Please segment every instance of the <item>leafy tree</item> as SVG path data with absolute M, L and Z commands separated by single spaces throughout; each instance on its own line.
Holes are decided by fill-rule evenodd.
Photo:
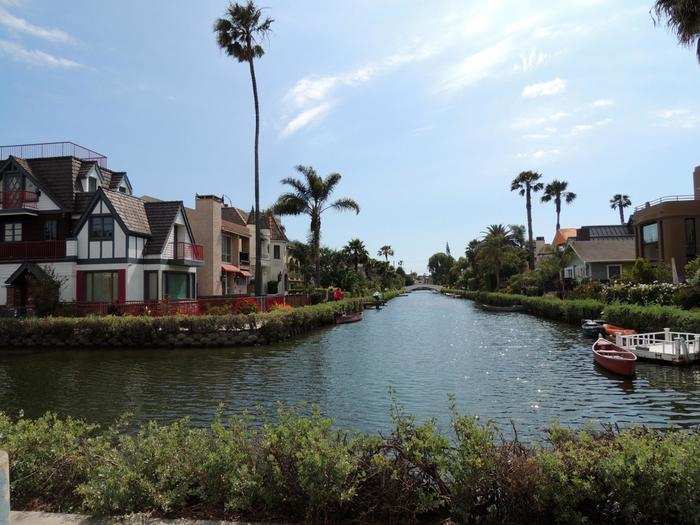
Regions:
M 428 261 L 428 268 L 434 283 L 440 285 L 448 283 L 448 279 L 449 273 L 454 263 L 454 258 L 442 252 L 440 252 L 431 256 Z
M 224 17 L 215 20 L 214 29 L 219 47 L 240 63 L 247 63 L 249 67 L 253 93 L 255 114 L 254 165 L 255 208 L 255 245 L 256 249 L 255 262 L 255 295 L 262 295 L 261 233 L 259 188 L 260 184 L 259 167 L 259 141 L 260 113 L 258 92 L 254 64 L 254 60 L 260 58 L 265 54 L 260 42 L 269 34 L 273 19 L 269 18 L 262 18 L 262 11 L 250 0 L 246 4 L 230 3 Z
M 27 280 L 28 294 L 34 306 L 35 313 L 39 316 L 42 317 L 56 313 L 60 303 L 60 289 L 66 283 L 68 279 L 62 276 L 58 276 L 52 267 L 46 266 L 41 274 L 29 276 Z
M 534 246 L 532 222 L 532 194 L 543 189 L 543 184 L 537 181 L 542 177 L 540 173 L 529 171 L 523 171 L 511 183 L 511 191 L 517 191 L 520 195 L 525 197 L 526 201 L 527 224 L 528 234 L 528 262 L 530 270 L 534 269 Z
M 393 256 L 394 252 L 390 245 L 384 245 L 378 250 L 377 255 L 385 257 L 385 259 L 388 263 L 388 260 L 389 256 Z
M 691 46 L 697 41 L 696 55 L 700 62 L 700 3 L 696 0 L 657 0 L 652 10 L 656 16 L 654 23 L 659 23 L 665 19 L 668 27 L 675 33 L 679 41 L 682 45 Z
M 624 208 L 631 206 L 631 201 L 628 195 L 624 194 L 616 194 L 609 200 L 611 209 L 618 209 L 620 217 L 621 224 L 625 225 L 624 214 Z
M 312 250 L 312 259 L 314 263 L 314 280 L 316 285 L 320 284 L 321 279 L 320 256 L 321 222 L 322 213 L 330 209 L 339 211 L 352 210 L 358 215 L 360 211 L 359 205 L 355 200 L 348 198 L 342 198 L 329 203 L 330 197 L 342 177 L 339 173 L 332 173 L 324 179 L 317 175 L 313 167 L 298 165 L 295 169 L 303 176 L 302 180 L 290 177 L 282 180 L 282 184 L 290 186 L 294 191 L 282 194 L 272 209 L 282 215 L 296 215 L 305 214 L 310 216 L 310 243 Z
M 363 242 L 360 239 L 356 238 L 350 240 L 344 249 L 345 253 L 349 256 L 352 261 L 354 265 L 355 271 L 358 271 L 359 265 L 364 263 L 369 259 L 369 254 Z
M 309 285 L 313 276 L 311 256 L 311 251 L 308 245 L 299 241 L 291 241 L 287 247 L 287 253 L 289 257 L 289 268 L 291 273 L 298 275 L 302 279 L 305 286 Z
M 649 284 L 656 281 L 661 282 L 671 282 L 672 278 L 670 269 L 667 265 L 660 263 L 655 265 L 646 259 L 638 258 L 630 268 L 624 270 L 621 279 L 624 281 L 640 284 Z
M 545 186 L 544 193 L 540 200 L 544 203 L 553 201 L 555 205 L 557 221 L 556 222 L 556 229 L 560 230 L 560 218 L 562 199 L 568 204 L 572 203 L 576 198 L 576 194 L 567 190 L 568 186 L 568 182 L 564 181 L 555 180 Z

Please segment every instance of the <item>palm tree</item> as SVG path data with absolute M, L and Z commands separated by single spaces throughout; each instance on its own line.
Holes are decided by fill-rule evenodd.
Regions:
M 385 257 L 386 262 L 388 262 L 388 257 L 390 256 L 394 256 L 394 252 L 390 245 L 384 245 L 378 250 L 377 255 Z
M 526 171 L 520 173 L 511 183 L 511 191 L 517 191 L 521 196 L 525 196 L 526 202 L 528 237 L 528 263 L 530 270 L 534 269 L 534 247 L 532 221 L 532 203 L 531 199 L 532 193 L 543 190 L 543 184 L 537 181 L 542 177 L 540 173 L 530 171 Z
M 259 191 L 259 140 L 260 114 L 258 93 L 254 65 L 254 60 L 264 56 L 264 50 L 259 42 L 269 33 L 273 19 L 269 18 L 261 19 L 262 11 L 250 0 L 246 4 L 230 3 L 226 11 L 225 17 L 215 20 L 214 31 L 217 35 L 217 42 L 220 48 L 240 63 L 248 62 L 252 85 L 255 114 L 254 165 L 255 217 L 255 292 L 257 296 L 262 295 L 261 233 Z
M 299 165 L 294 168 L 303 176 L 303 180 L 290 177 L 282 179 L 281 183 L 289 186 L 295 191 L 282 194 L 273 207 L 274 212 L 283 215 L 298 215 L 305 214 L 310 216 L 310 241 L 314 266 L 314 279 L 316 287 L 320 285 L 320 257 L 321 215 L 330 208 L 340 211 L 351 210 L 358 214 L 360 210 L 359 204 L 351 198 L 340 198 L 329 204 L 328 201 L 333 191 L 343 177 L 338 173 L 332 173 L 324 179 L 317 174 L 313 167 Z
M 628 195 L 624 194 L 615 194 L 610 200 L 610 205 L 612 209 L 617 208 L 619 212 L 621 224 L 625 225 L 624 214 L 624 208 L 631 206 L 631 201 Z
M 652 10 L 655 14 L 654 23 L 660 23 L 662 19 L 666 19 L 667 26 L 675 32 L 679 42 L 683 45 L 691 46 L 697 40 L 697 46 L 696 53 L 699 62 L 700 60 L 700 7 L 697 0 L 657 0 Z
M 356 238 L 355 239 L 351 239 L 345 247 L 344 250 L 348 255 L 353 262 L 355 270 L 358 271 L 359 265 L 366 262 L 369 257 L 369 254 L 363 242 L 360 239 Z
M 495 224 L 489 226 L 484 233 L 484 238 L 481 242 L 477 253 L 479 257 L 483 258 L 488 265 L 492 266 L 495 274 L 496 284 L 496 289 L 500 288 L 500 276 L 507 248 L 513 246 L 514 242 L 512 234 L 509 228 L 500 224 Z
M 557 219 L 556 226 L 556 230 L 560 230 L 560 218 L 562 197 L 568 205 L 575 200 L 576 194 L 567 190 L 568 186 L 568 182 L 564 181 L 554 180 L 545 186 L 543 195 L 540 200 L 545 203 L 554 200 Z

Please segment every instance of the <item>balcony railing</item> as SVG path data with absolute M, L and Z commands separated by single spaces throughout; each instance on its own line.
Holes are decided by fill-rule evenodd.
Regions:
M 172 250 L 174 259 L 181 260 L 202 261 L 204 260 L 203 253 L 203 246 L 201 245 L 182 242 L 173 243 Z
M 250 265 L 250 257 L 249 252 L 239 252 L 239 261 L 241 265 Z
M 695 195 L 675 195 L 673 196 L 666 196 L 650 201 L 648 201 L 641 205 L 635 207 L 635 212 L 644 210 L 644 209 L 664 203 L 670 202 L 674 202 L 691 201 L 695 200 Z
M 0 146 L 0 161 L 11 155 L 26 159 L 71 156 L 88 161 L 96 161 L 100 167 L 107 167 L 107 156 L 90 149 L 72 142 L 52 142 L 48 143 L 38 143 L 28 144 L 6 145 Z
M 5 191 L 0 193 L 0 206 L 4 209 L 14 209 L 27 208 L 36 209 L 39 197 L 37 192 L 29 191 Z
M 0 242 L 0 260 L 52 260 L 64 258 L 66 255 L 66 241 L 62 240 L 51 240 L 47 241 L 29 241 L 7 242 Z

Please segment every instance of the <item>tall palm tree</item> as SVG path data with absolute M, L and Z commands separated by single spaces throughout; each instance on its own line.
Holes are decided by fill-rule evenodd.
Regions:
M 556 224 L 556 230 L 560 230 L 560 217 L 562 200 L 563 198 L 568 205 L 575 200 L 576 194 L 567 190 L 568 186 L 568 182 L 564 181 L 554 180 L 545 186 L 543 195 L 540 200 L 545 203 L 547 202 L 554 201 L 557 219 Z
M 259 186 L 259 140 L 260 118 L 259 100 L 254 65 L 254 60 L 260 58 L 265 54 L 260 42 L 269 32 L 273 19 L 267 17 L 262 19 L 262 11 L 250 0 L 246 4 L 230 3 L 223 18 L 216 19 L 214 29 L 219 47 L 240 63 L 248 63 L 252 85 L 255 115 L 254 166 L 255 218 L 255 292 L 257 296 L 262 295 L 261 232 Z
M 628 195 L 624 194 L 615 194 L 610 200 L 610 205 L 612 209 L 618 209 L 620 217 L 621 224 L 625 225 L 624 214 L 624 208 L 631 206 L 631 201 Z
M 359 265 L 366 262 L 369 257 L 369 254 L 363 242 L 360 239 L 356 238 L 355 239 L 351 239 L 345 247 L 344 250 L 348 255 L 353 262 L 355 270 L 358 271 Z
M 543 184 L 538 182 L 542 175 L 540 173 L 529 171 L 523 171 L 511 183 L 511 191 L 518 191 L 519 195 L 525 196 L 526 203 L 528 238 L 528 265 L 530 270 L 534 269 L 534 246 L 532 222 L 532 193 L 543 190 Z
M 514 242 L 512 234 L 508 227 L 500 224 L 495 224 L 489 226 L 484 233 L 484 238 L 480 244 L 477 256 L 482 258 L 487 264 L 493 267 L 496 281 L 496 289 L 500 289 L 500 277 L 507 249 L 513 246 Z
M 314 277 L 315 285 L 319 287 L 321 278 L 320 262 L 321 215 L 329 209 L 341 211 L 352 210 L 358 215 L 360 211 L 359 203 L 350 198 L 344 198 L 338 199 L 331 203 L 328 202 L 332 193 L 342 177 L 339 173 L 332 173 L 324 179 L 317 174 L 313 167 L 299 165 L 295 167 L 296 171 L 302 175 L 304 179 L 288 178 L 282 179 L 281 183 L 291 187 L 294 191 L 282 194 L 273 207 L 274 212 L 283 215 L 298 215 L 305 214 L 310 216 L 310 233 L 309 238 L 312 251 L 312 258 L 314 265 Z
M 390 256 L 394 256 L 394 252 L 390 245 L 384 245 L 378 250 L 377 255 L 385 257 L 386 262 L 388 262 L 388 257 Z
M 700 4 L 695 0 L 657 0 L 652 10 L 656 16 L 654 23 L 660 23 L 664 18 L 668 26 L 675 32 L 679 42 L 683 45 L 691 46 L 697 40 L 696 54 L 699 62 L 700 60 Z

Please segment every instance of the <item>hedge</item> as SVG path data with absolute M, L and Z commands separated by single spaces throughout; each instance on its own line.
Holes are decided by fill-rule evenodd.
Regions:
M 432 420 L 419 424 L 399 410 L 394 415 L 393 429 L 382 435 L 356 434 L 334 428 L 333 422 L 314 411 L 309 415 L 281 408 L 274 422 L 247 418 L 215 419 L 209 428 L 194 428 L 185 420 L 167 424 L 150 423 L 131 433 L 48 414 L 38 419 L 12 419 L 0 412 L 0 446 L 9 452 L 12 508 L 106 515 L 145 513 L 153 517 L 339 522 L 577 523 L 696 523 L 700 512 L 700 430 L 611 429 L 570 431 L 554 425 L 548 430 L 546 446 L 530 445 L 504 438 L 493 424 L 453 412 L 449 438 Z
M 700 313 L 681 309 L 676 307 L 655 305 L 645 306 L 622 304 L 617 303 L 606 306 L 603 313 L 603 318 L 613 324 L 634 329 L 641 333 L 661 331 L 665 328 L 669 328 L 673 331 L 680 332 L 700 333 Z

